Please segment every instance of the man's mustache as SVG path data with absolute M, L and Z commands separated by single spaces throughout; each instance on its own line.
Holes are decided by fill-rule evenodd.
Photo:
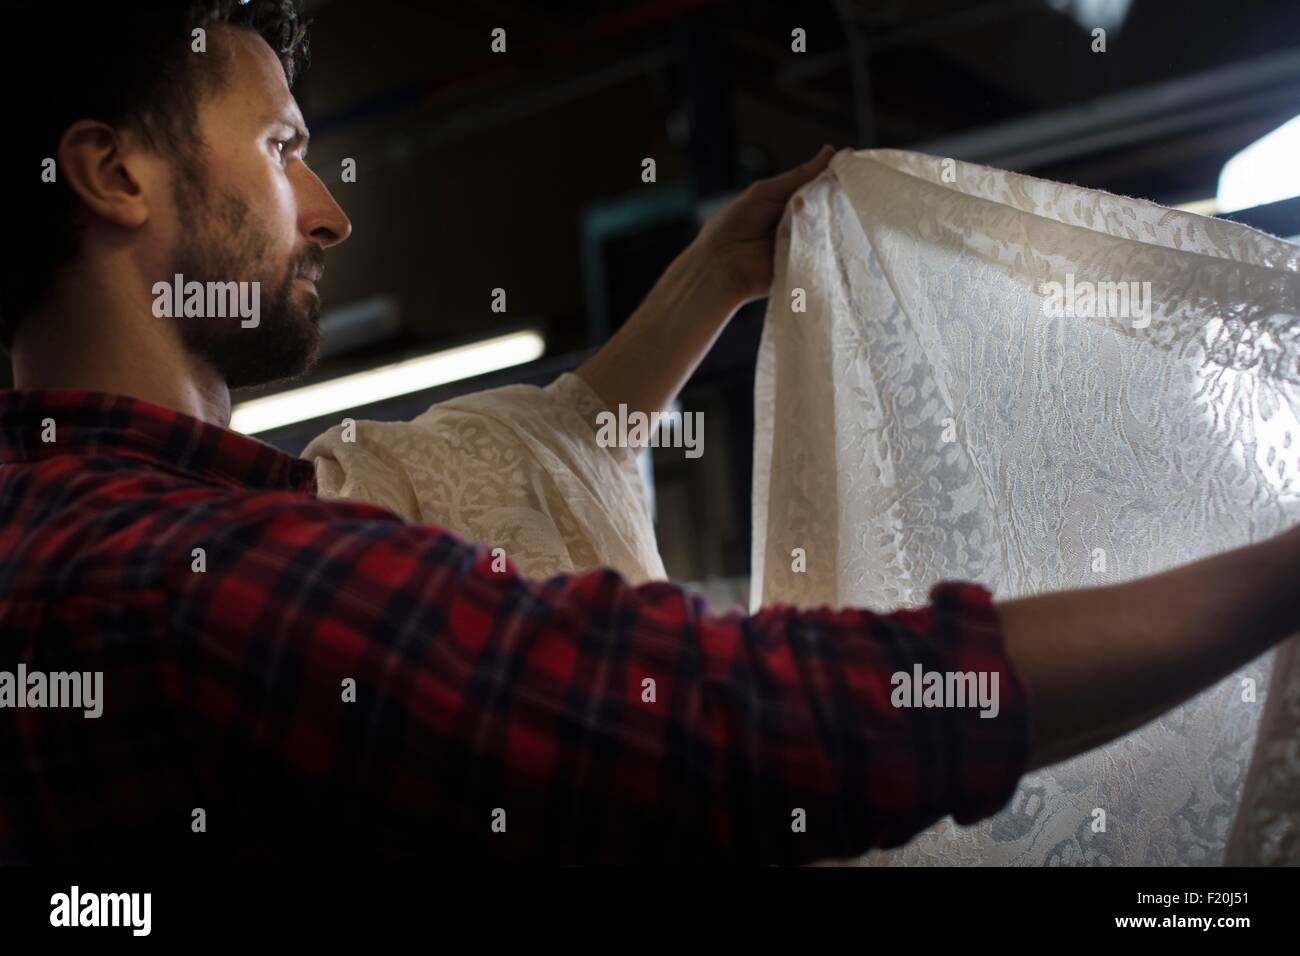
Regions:
M 311 246 L 303 255 L 293 269 L 293 275 L 308 275 L 318 282 L 323 273 L 325 253 L 323 248 L 319 246 Z

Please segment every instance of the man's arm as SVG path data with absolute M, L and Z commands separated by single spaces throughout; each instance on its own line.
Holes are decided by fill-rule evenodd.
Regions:
M 999 604 L 1007 652 L 1031 692 L 1035 743 L 1030 756 L 1030 768 L 1054 763 L 1118 737 L 1190 697 L 1300 629 L 1300 527 L 1267 540 L 1213 556 L 1156 575 L 1116 585 L 1038 595 Z
M 370 828 L 363 835 L 394 854 L 584 862 L 721 859 L 797 863 L 899 844 L 946 814 L 967 824 L 1001 809 L 1030 760 L 1037 766 L 1102 743 L 1227 673 L 1297 627 L 1294 589 L 1286 580 L 1300 549 L 1295 532 L 1132 584 L 994 603 L 979 585 L 942 582 L 926 607 L 893 611 L 767 608 L 753 615 L 712 615 L 702 601 L 667 581 L 632 587 L 610 570 L 531 581 L 452 534 L 430 526 L 407 526 L 380 508 L 275 495 L 239 509 L 213 509 L 209 528 L 186 526 L 198 540 L 179 542 L 172 583 L 184 629 L 168 646 L 195 675 L 164 686 L 208 688 L 199 699 L 183 693 L 172 702 L 242 766 L 287 767 L 311 801 L 343 804 Z M 980 674 L 999 691 L 995 717 L 974 706 L 896 706 L 894 674 Z M 207 550 L 207 572 L 191 572 L 189 550 L 200 541 Z M 355 681 L 351 702 L 340 691 L 347 680 Z M 239 702 L 208 709 L 199 700 Z
M 990 594 L 974 584 L 937 584 L 929 606 L 881 614 L 865 610 L 767 608 L 753 615 L 710 613 L 702 600 L 665 581 L 632 587 L 609 569 L 533 582 L 481 549 L 433 526 L 405 525 L 377 507 L 275 494 L 209 510 L 207 527 L 188 521 L 167 578 L 174 631 L 161 649 L 167 712 L 193 731 L 208 779 L 227 782 L 252 817 L 231 826 L 275 834 L 274 843 L 370 849 L 401 858 L 540 860 L 556 862 L 734 861 L 800 863 L 898 844 L 947 813 L 967 823 L 1000 809 L 1013 791 L 1029 751 L 1025 692 L 1004 656 Z M 974 701 L 967 708 L 894 707 L 891 675 L 916 670 L 980 674 L 997 689 L 996 716 L 983 717 Z M 206 549 L 206 572 L 194 573 L 189 555 L 196 545 Z

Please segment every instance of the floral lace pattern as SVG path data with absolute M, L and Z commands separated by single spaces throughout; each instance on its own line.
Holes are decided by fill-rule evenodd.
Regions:
M 648 501 L 632 449 L 598 446 L 596 417 L 605 405 L 578 376 L 566 373 L 545 388 L 517 385 L 484 391 L 434 405 L 410 422 L 356 421 L 353 436 L 337 425 L 313 440 L 301 455 L 315 463 L 319 496 L 358 499 L 387 508 L 409 523 L 436 524 L 489 548 L 500 547 L 524 574 L 535 578 L 611 565 L 634 583 L 667 577 L 658 552 Z
M 783 218 L 757 378 L 752 606 L 775 602 L 893 607 L 921 603 L 929 586 L 942 578 L 973 578 L 1002 598 L 1135 578 L 1279 532 L 1300 519 L 1300 247 L 1236 224 L 1008 172 L 916 154 L 885 150 L 838 154 L 829 170 L 801 191 L 804 208 Z M 867 855 L 866 864 L 1199 864 L 1300 861 L 1300 664 L 1294 640 L 1156 721 L 1103 748 L 1026 777 L 1007 809 L 976 827 L 960 829 L 946 821 L 901 849 Z M 1055 319 L 1043 308 L 1052 283 L 1075 291 L 1121 281 L 1149 294 L 1148 308 L 1080 308 Z

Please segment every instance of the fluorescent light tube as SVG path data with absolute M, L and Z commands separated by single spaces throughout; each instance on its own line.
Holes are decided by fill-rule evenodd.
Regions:
M 1230 159 L 1221 170 L 1217 192 L 1218 205 L 1222 212 L 1231 212 L 1266 204 L 1300 195 L 1300 115 L 1250 145 Z
M 407 360 L 370 370 L 239 403 L 232 411 L 230 429 L 249 435 L 308 420 L 532 361 L 543 355 L 545 343 L 540 333 L 530 330 L 505 335 Z

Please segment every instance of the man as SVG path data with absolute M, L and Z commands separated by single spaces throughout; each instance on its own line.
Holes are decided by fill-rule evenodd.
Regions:
M 23 92 L 12 130 L 11 227 L 24 241 L 0 273 L 0 309 L 17 385 L 0 400 L 0 850 L 10 861 L 143 859 L 300 861 L 352 857 L 582 861 L 735 860 L 799 863 L 898 844 L 947 813 L 967 823 L 999 810 L 1024 770 L 1066 758 L 1134 728 L 1267 649 L 1300 624 L 1294 575 L 1299 531 L 1136 582 L 997 603 L 977 583 L 941 582 L 926 607 L 884 613 L 780 608 L 719 617 L 669 582 L 630 587 L 611 570 L 533 581 L 494 569 L 488 552 L 434 526 L 407 525 L 377 506 L 316 499 L 311 465 L 227 430 L 230 388 L 295 375 L 315 360 L 318 279 L 325 250 L 348 237 L 349 220 L 303 161 L 307 134 L 289 88 L 304 53 L 302 28 L 291 2 L 137 4 L 60 13 L 62 52 L 48 90 Z M 754 188 L 712 220 L 659 284 L 666 308 L 643 313 L 579 373 L 607 403 L 662 408 L 737 305 L 767 290 L 774 226 L 790 194 L 825 166 L 825 156 Z M 198 283 L 258 282 L 260 316 L 158 316 L 153 288 L 179 274 Z M 998 692 L 996 708 L 893 706 L 893 674 L 975 675 Z M 94 703 L 49 693 L 59 675 L 103 675 Z M 48 22 L 9 34 L 43 49 L 56 33 Z M 41 181 L 49 157 L 58 179 Z

